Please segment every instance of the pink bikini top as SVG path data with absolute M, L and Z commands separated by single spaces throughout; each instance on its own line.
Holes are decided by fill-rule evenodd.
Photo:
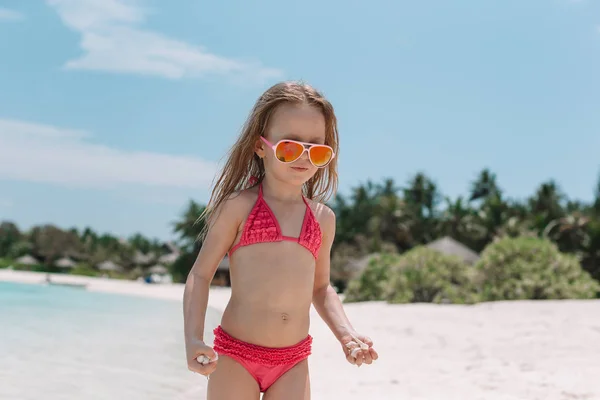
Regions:
M 241 247 L 259 243 L 270 242 L 279 242 L 284 240 L 296 242 L 310 251 L 316 260 L 322 241 L 322 235 L 320 226 L 313 213 L 305 197 L 303 197 L 306 209 L 299 238 L 297 238 L 283 235 L 279 224 L 271 209 L 263 198 L 262 189 L 262 184 L 260 184 L 257 200 L 248 216 L 244 226 L 240 241 L 229 252 L 230 257 L 234 251 Z

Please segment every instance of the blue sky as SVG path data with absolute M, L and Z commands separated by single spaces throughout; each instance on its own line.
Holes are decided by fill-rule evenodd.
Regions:
M 166 239 L 172 237 L 170 223 L 177 218 L 190 198 L 206 203 L 209 186 L 219 162 L 236 137 L 252 105 L 263 90 L 281 79 L 304 79 L 322 90 L 334 104 L 341 126 L 340 193 L 349 193 L 350 188 L 370 178 L 376 182 L 390 176 L 402 184 L 419 170 L 432 176 L 446 196 L 464 195 L 478 171 L 487 166 L 496 173 L 501 187 L 512 197 L 528 197 L 540 183 L 553 177 L 570 197 L 590 201 L 600 167 L 600 4 L 593 0 L 463 1 L 326 1 L 280 2 L 275 0 L 206 2 L 190 0 L 1 0 L 0 9 L 0 219 L 14 220 L 24 229 L 40 223 L 84 227 L 125 236 L 135 232 Z

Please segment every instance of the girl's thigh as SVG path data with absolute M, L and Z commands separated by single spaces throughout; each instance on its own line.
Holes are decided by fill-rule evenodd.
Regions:
M 257 382 L 243 366 L 228 356 L 223 355 L 219 355 L 219 358 L 216 370 L 210 376 L 208 384 L 207 400 L 228 400 L 232 399 L 241 400 L 258 400 L 260 396 L 259 386 Z
M 310 382 L 309 375 L 308 360 L 305 359 L 281 376 L 276 382 L 272 384 L 263 396 L 263 400 L 310 400 Z

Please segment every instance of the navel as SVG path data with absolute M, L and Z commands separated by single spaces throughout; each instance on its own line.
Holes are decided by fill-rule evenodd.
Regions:
M 282 313 L 281 316 L 282 321 L 287 322 L 289 319 L 290 318 L 288 314 L 286 313 Z

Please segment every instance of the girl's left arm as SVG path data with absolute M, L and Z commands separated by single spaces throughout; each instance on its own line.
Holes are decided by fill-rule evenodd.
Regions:
M 324 205 L 323 216 L 319 218 L 321 226 L 323 237 L 322 243 L 316 264 L 313 294 L 313 304 L 316 310 L 341 344 L 346 357 L 349 362 L 360 366 L 363 362 L 369 364 L 378 358 L 376 351 L 372 348 L 373 344 L 370 338 L 357 333 L 353 327 L 344 311 L 341 300 L 336 292 L 330 284 L 330 260 L 331 250 L 335 235 L 336 225 L 336 220 L 334 212 Z M 351 350 L 346 344 L 357 339 L 370 346 L 368 351 L 361 351 L 354 357 L 350 355 Z

